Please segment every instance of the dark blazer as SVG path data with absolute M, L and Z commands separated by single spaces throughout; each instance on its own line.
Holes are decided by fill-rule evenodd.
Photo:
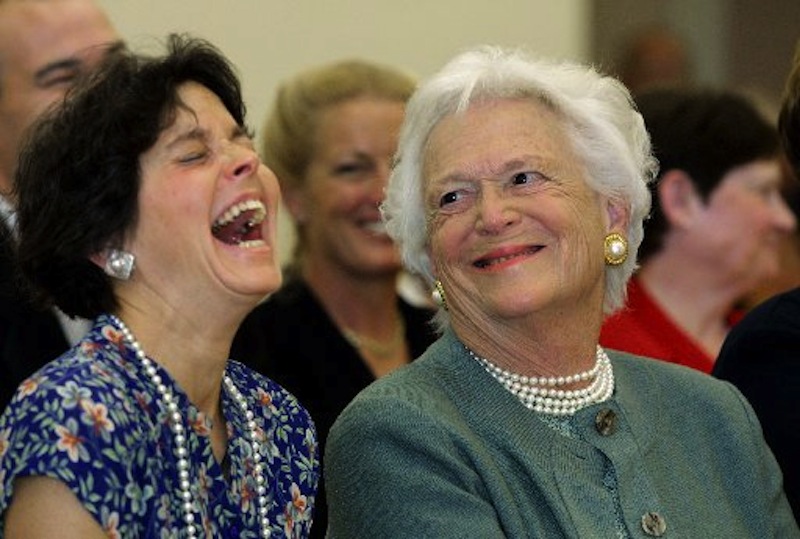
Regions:
M 17 274 L 14 254 L 13 237 L 4 223 L 0 219 L 0 410 L 4 409 L 11 399 L 19 384 L 46 363 L 54 359 L 67 350 L 69 345 L 57 317 L 52 311 L 35 308 L 24 293 Z
M 730 332 L 722 348 L 713 372 L 715 376 L 732 382 L 749 400 L 760 420 L 766 440 L 770 446 L 783 472 L 785 491 L 796 518 L 800 519 L 800 341 L 800 287 L 771 298 L 750 311 Z
M 255 309 L 241 325 L 233 344 L 231 357 L 266 375 L 290 391 L 309 412 L 317 427 L 321 461 L 324 467 L 323 449 L 331 426 L 339 414 L 358 392 L 376 379 L 356 351 L 345 339 L 313 293 L 303 281 L 292 277 L 283 287 Z M 406 325 L 406 337 L 413 358 L 419 357 L 435 339 L 435 333 L 429 323 L 433 311 L 413 307 L 398 297 L 399 306 Z M 310 538 L 324 538 L 327 521 L 326 499 L 323 483 L 321 480 L 314 510 L 314 522 Z

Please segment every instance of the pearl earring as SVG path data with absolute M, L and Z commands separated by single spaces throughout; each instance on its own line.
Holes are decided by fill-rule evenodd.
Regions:
M 129 280 L 135 265 L 135 256 L 131 253 L 122 250 L 114 249 L 108 249 L 104 268 L 104 272 L 110 276 L 120 280 Z
M 434 284 L 434 288 L 431 294 L 433 300 L 435 304 L 441 307 L 446 311 L 449 310 L 446 298 L 445 291 L 442 284 L 440 280 L 436 280 Z
M 609 233 L 604 240 L 604 254 L 606 265 L 616 266 L 625 262 L 628 256 L 628 242 L 623 236 L 617 233 Z

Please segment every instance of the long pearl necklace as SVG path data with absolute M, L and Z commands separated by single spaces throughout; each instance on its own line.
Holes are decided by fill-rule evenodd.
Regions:
M 495 365 L 488 360 L 475 354 L 472 350 L 466 348 L 471 357 L 478 361 L 487 371 L 528 408 L 538 413 L 560 416 L 572 415 L 578 410 L 590 405 L 608 400 L 614 389 L 614 377 L 612 365 L 605 351 L 598 344 L 596 352 L 596 362 L 591 369 L 575 375 L 551 377 L 530 377 L 510 372 Z M 585 388 L 570 390 L 560 389 L 566 385 L 590 380 L 592 382 Z
M 128 327 L 116 315 L 110 315 L 111 320 L 116 324 L 142 364 L 145 372 L 155 386 L 169 414 L 169 425 L 172 432 L 175 446 L 174 453 L 177 459 L 178 479 L 178 494 L 181 501 L 187 537 L 194 539 L 198 536 L 198 520 L 194 512 L 194 501 L 191 490 L 186 432 L 183 422 L 183 418 L 177 402 L 171 390 L 163 381 L 152 361 L 148 358 Z M 224 380 L 225 387 L 246 418 L 247 437 L 251 448 L 252 457 L 254 461 L 253 472 L 256 481 L 258 518 L 262 537 L 268 539 L 271 535 L 268 513 L 268 500 L 262 464 L 258 431 L 253 412 L 248 408 L 246 400 L 229 376 L 225 375 Z

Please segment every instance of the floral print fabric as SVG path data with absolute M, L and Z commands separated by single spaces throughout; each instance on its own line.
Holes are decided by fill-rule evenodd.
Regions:
M 185 526 L 179 493 L 174 441 L 163 402 L 129 344 L 108 316 L 101 316 L 82 342 L 24 382 L 0 419 L 0 515 L 9 507 L 14 478 L 34 475 L 55 478 L 66 484 L 111 538 L 185 538 Z M 316 435 L 309 415 L 292 396 L 274 382 L 231 360 L 225 371 L 245 397 L 259 433 L 272 537 L 305 537 L 310 529 L 312 508 L 319 474 Z M 222 409 L 227 422 L 229 444 L 224 462 L 218 462 L 211 451 L 211 421 L 189 402 L 187 395 L 160 366 L 157 372 L 176 398 L 186 427 L 194 510 L 201 537 L 258 538 L 256 479 L 253 472 L 254 460 L 247 438 L 247 418 L 232 397 L 222 390 Z

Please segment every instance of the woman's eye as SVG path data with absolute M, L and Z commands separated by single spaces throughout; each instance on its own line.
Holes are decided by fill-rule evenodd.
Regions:
M 194 152 L 188 153 L 182 156 L 179 160 L 182 163 L 190 163 L 198 161 L 204 159 L 208 152 L 201 151 Z
M 335 174 L 340 175 L 344 175 L 353 174 L 359 171 L 363 168 L 361 165 L 354 163 L 345 163 L 336 166 L 334 170 Z
M 512 183 L 516 185 L 524 185 L 533 183 L 537 180 L 542 178 L 541 174 L 535 172 L 528 171 L 524 172 L 520 172 L 516 173 L 512 176 Z
M 457 191 L 452 191 L 447 193 L 446 193 L 440 198 L 439 205 L 440 208 L 445 206 L 449 204 L 457 202 L 459 200 L 459 196 Z

